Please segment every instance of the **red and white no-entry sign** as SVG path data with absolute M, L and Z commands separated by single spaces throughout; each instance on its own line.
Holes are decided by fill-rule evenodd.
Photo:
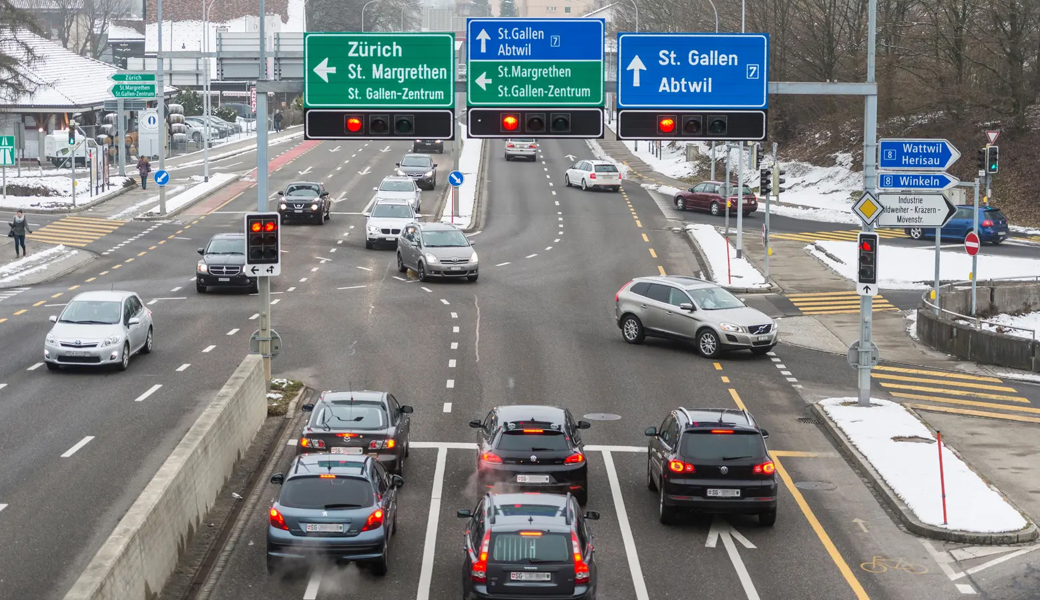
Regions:
M 970 256 L 974 256 L 979 252 L 980 242 L 978 235 L 974 232 L 968 232 L 964 241 L 965 250 Z

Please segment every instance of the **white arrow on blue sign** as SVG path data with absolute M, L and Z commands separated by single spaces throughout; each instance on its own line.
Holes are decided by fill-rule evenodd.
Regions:
M 956 186 L 960 183 L 960 179 L 946 173 L 878 172 L 877 187 L 884 190 L 945 190 Z
M 918 171 L 945 171 L 960 158 L 961 154 L 947 139 L 881 139 L 878 146 L 878 168 L 883 170 Z
M 161 186 L 165 186 L 170 180 L 168 171 L 163 170 L 157 170 L 154 175 L 154 180 L 157 185 Z
M 450 173 L 448 177 L 449 183 L 454 187 L 458 187 L 462 185 L 464 178 L 462 172 L 455 170 Z

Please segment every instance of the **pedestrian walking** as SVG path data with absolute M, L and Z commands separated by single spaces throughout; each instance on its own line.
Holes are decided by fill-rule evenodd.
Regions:
M 283 119 L 283 115 L 281 111 L 277 111 L 274 116 L 274 121 L 275 131 L 278 132 L 282 131 L 281 126 Z
M 26 233 L 32 233 L 27 220 L 22 211 L 18 210 L 13 220 L 9 223 L 10 229 L 8 236 L 13 237 L 15 244 L 16 258 L 27 256 L 27 252 L 25 242 Z M 18 253 L 20 247 L 21 254 Z
M 147 189 L 147 182 L 148 176 L 151 171 L 150 164 L 146 156 L 141 156 L 137 164 L 137 169 L 141 178 L 141 185 L 142 189 Z

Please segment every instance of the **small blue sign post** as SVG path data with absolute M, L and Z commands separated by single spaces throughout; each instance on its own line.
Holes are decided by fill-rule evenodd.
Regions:
M 911 171 L 944 171 L 960 158 L 961 154 L 947 139 L 881 139 L 878 146 L 878 168 L 884 170 Z M 928 188 L 932 189 L 945 189 L 943 188 Z
M 450 173 L 448 177 L 449 183 L 454 187 L 458 187 L 462 185 L 464 177 L 461 171 L 455 170 Z
M 164 170 L 157 170 L 154 175 L 154 179 L 155 183 L 161 187 L 166 185 L 170 180 L 169 173 Z
M 958 178 L 943 172 L 935 173 L 923 172 L 898 172 L 892 173 L 878 172 L 877 188 L 884 190 L 945 190 L 956 186 L 961 182 Z
M 619 33 L 617 44 L 617 105 L 619 109 L 643 108 L 686 109 L 768 109 L 768 76 L 769 38 L 767 34 L 691 34 Z

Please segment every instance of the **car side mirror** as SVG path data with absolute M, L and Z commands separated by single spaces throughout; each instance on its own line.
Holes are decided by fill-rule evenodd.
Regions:
M 314 410 L 314 404 L 310 403 L 301 406 L 301 409 L 305 412 L 310 412 Z
M 414 411 L 412 406 L 408 405 L 402 405 L 401 408 L 401 412 L 403 413 L 410 414 Z
M 399 162 L 394 164 L 398 167 L 402 166 L 401 165 L 401 163 Z
M 56 323 L 58 318 L 56 315 L 52 315 L 49 317 L 49 321 L 52 323 Z
M 435 163 L 433 163 L 432 166 L 433 169 L 435 169 L 439 166 Z
M 584 430 L 587 429 L 591 429 L 591 423 L 587 422 L 589 421 L 580 420 L 577 424 L 578 429 Z
M 482 421 L 478 420 L 479 419 L 475 419 L 468 422 L 469 426 L 470 427 L 476 429 L 481 429 L 483 426 Z
M 688 312 L 692 312 L 696 310 L 693 304 L 691 303 L 681 303 L 679 306 L 680 310 L 683 310 Z
M 645 436 L 650 437 L 657 437 L 658 433 L 656 427 L 651 426 L 646 429 L 644 433 L 645 433 Z
M 271 476 L 270 483 L 277 485 L 282 485 L 284 482 L 284 474 L 280 473 L 277 473 Z
M 692 193 L 693 192 L 695 192 L 695 189 L 692 187 L 687 190 Z
M 198 248 L 197 251 L 199 255 L 204 255 L 205 251 L 205 249 L 203 248 Z
M 403 477 L 399 475 L 391 475 L 390 482 L 392 487 L 397 488 L 403 486 L 405 482 Z
M 330 195 L 329 194 L 328 192 L 325 192 L 321 194 L 321 197 L 326 198 Z
M 278 191 L 277 194 L 278 195 L 280 196 L 284 196 L 284 191 Z
M 472 518 L 472 511 L 469 509 L 459 509 L 456 514 L 458 518 Z
M 599 511 L 588 511 L 584 513 L 584 517 L 589 520 L 599 520 L 601 516 Z
M 364 211 L 363 210 L 362 215 L 367 217 L 371 215 L 370 211 Z
M 768 438 L 769 436 L 769 435 L 768 431 L 764 429 L 760 429 L 763 438 Z
M 469 241 L 469 245 L 472 247 L 476 245 L 474 241 Z
M 133 317 L 129 319 L 128 324 L 130 326 L 132 326 L 140 324 L 140 319 L 136 317 Z

